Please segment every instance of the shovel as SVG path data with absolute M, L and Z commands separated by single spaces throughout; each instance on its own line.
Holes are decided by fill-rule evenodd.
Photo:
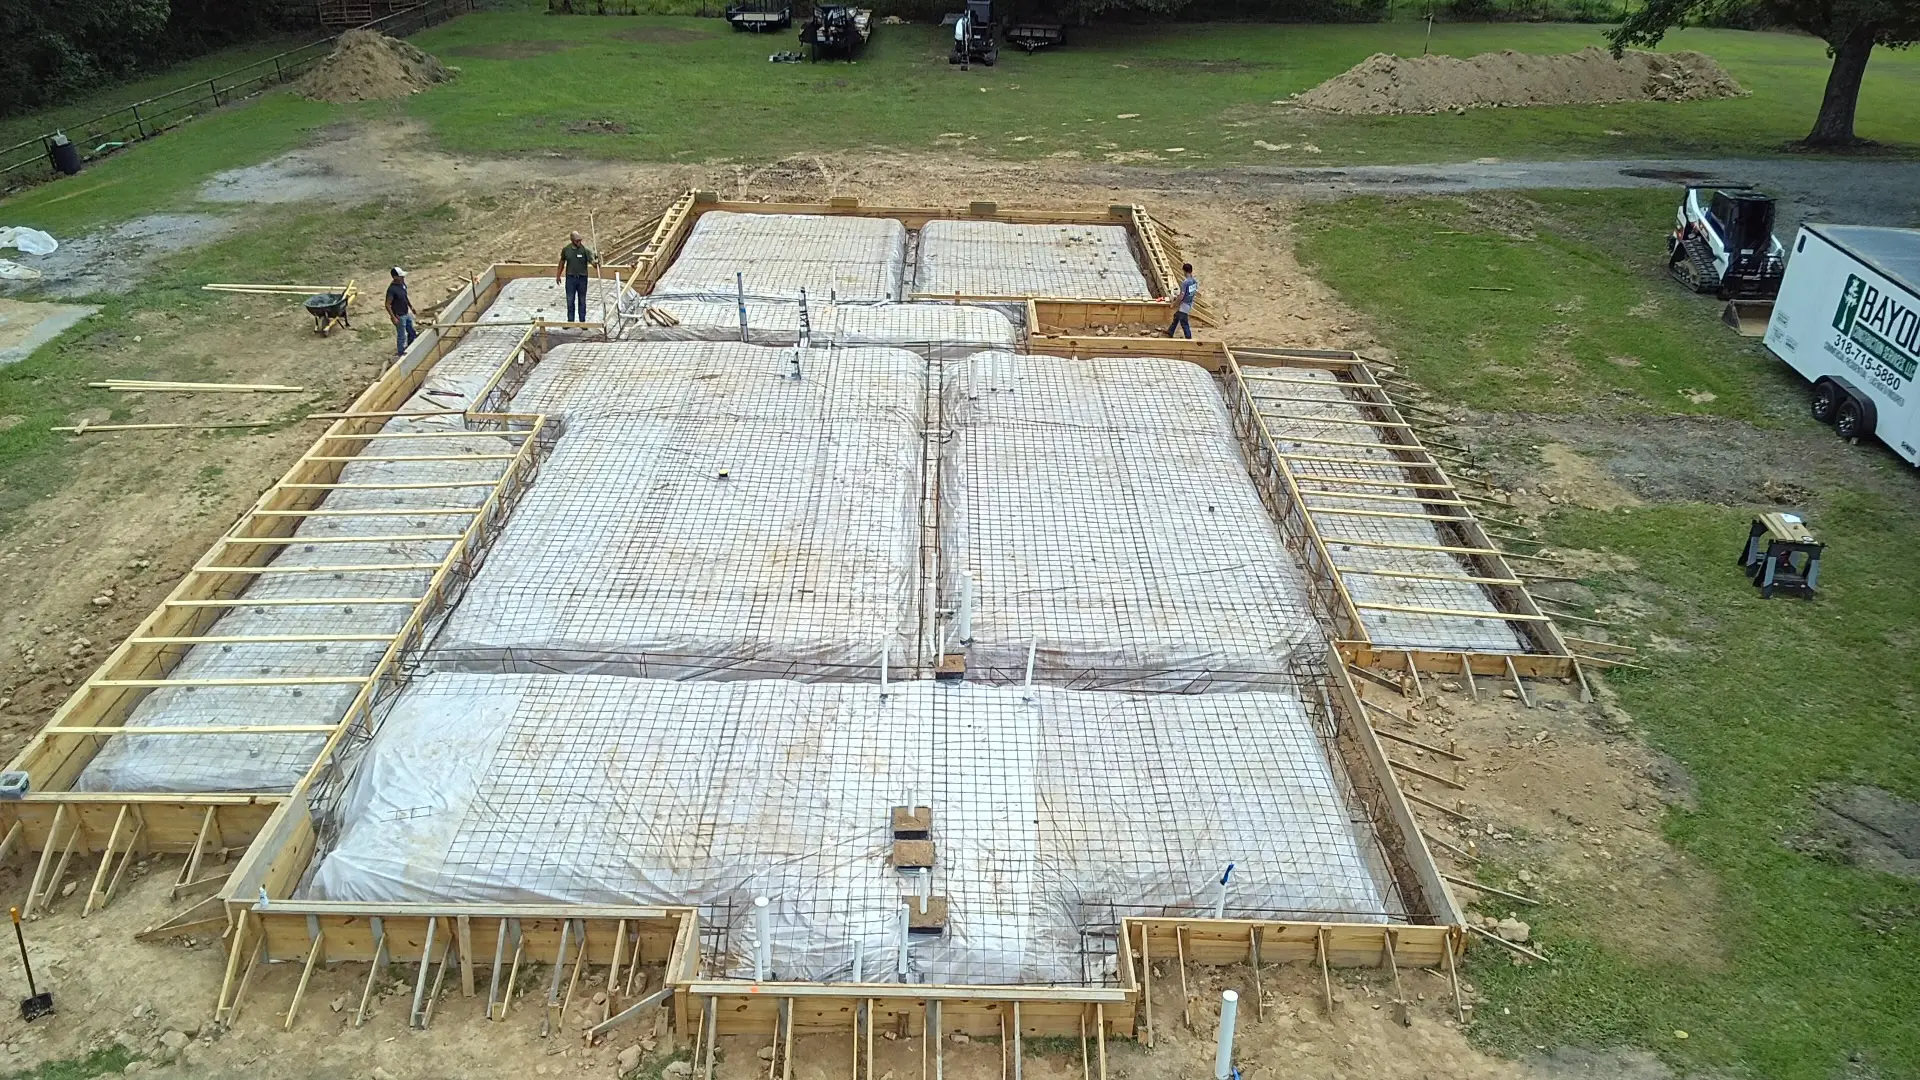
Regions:
M 13 907 L 10 912 L 21 954 L 22 963 L 25 970 L 31 996 L 20 1001 L 20 1010 L 23 1020 L 30 1022 L 56 1012 L 51 991 L 40 992 L 35 985 L 25 945 L 19 908 Z

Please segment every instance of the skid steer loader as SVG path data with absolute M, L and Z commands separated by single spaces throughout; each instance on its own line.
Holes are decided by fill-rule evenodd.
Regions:
M 1743 188 L 1689 186 L 1676 213 L 1676 226 L 1668 239 L 1668 267 L 1671 275 L 1697 293 L 1712 294 L 1728 301 L 1722 319 L 1744 336 L 1763 335 L 1784 273 L 1784 248 L 1773 236 L 1774 199 Z

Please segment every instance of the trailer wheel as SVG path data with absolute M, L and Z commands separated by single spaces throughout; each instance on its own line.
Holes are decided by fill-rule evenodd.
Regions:
M 1839 410 L 1834 415 L 1834 434 L 1850 442 L 1874 434 L 1874 422 L 1866 417 L 1866 412 L 1850 394 L 1839 405 Z
M 1818 422 L 1831 425 L 1835 423 L 1840 404 L 1847 396 L 1835 383 L 1828 379 L 1822 379 L 1814 384 L 1810 406 L 1810 415 Z
M 1871 436 L 1873 424 L 1858 401 L 1850 395 L 1846 395 L 1838 404 L 1833 423 L 1836 432 L 1841 438 L 1851 441 Z

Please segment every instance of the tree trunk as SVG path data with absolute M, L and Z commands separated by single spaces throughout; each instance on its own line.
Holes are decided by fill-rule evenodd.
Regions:
M 1834 48 L 1834 57 L 1819 114 L 1813 129 L 1803 142 L 1805 146 L 1818 148 L 1849 148 L 1861 143 L 1854 133 L 1854 121 L 1859 91 L 1874 43 L 1874 30 L 1870 27 L 1859 27 L 1848 33 Z

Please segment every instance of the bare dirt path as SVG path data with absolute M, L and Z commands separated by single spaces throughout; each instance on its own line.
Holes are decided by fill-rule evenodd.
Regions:
M 1632 159 L 1537 162 L 1487 160 L 1453 164 L 1309 168 L 1247 167 L 1169 171 L 1121 167 L 1090 171 L 1094 177 L 1104 173 L 1129 186 L 1171 192 L 1229 190 L 1251 194 L 1261 192 L 1297 199 L 1325 199 L 1367 194 L 1446 195 L 1482 191 L 1548 188 L 1593 190 L 1619 188 L 1672 188 L 1683 183 L 1749 184 L 1774 195 L 1781 203 L 1776 231 L 1784 237 L 1804 221 L 1905 227 L 1920 226 L 1920 161 L 1781 157 L 1772 159 L 1678 160 Z

